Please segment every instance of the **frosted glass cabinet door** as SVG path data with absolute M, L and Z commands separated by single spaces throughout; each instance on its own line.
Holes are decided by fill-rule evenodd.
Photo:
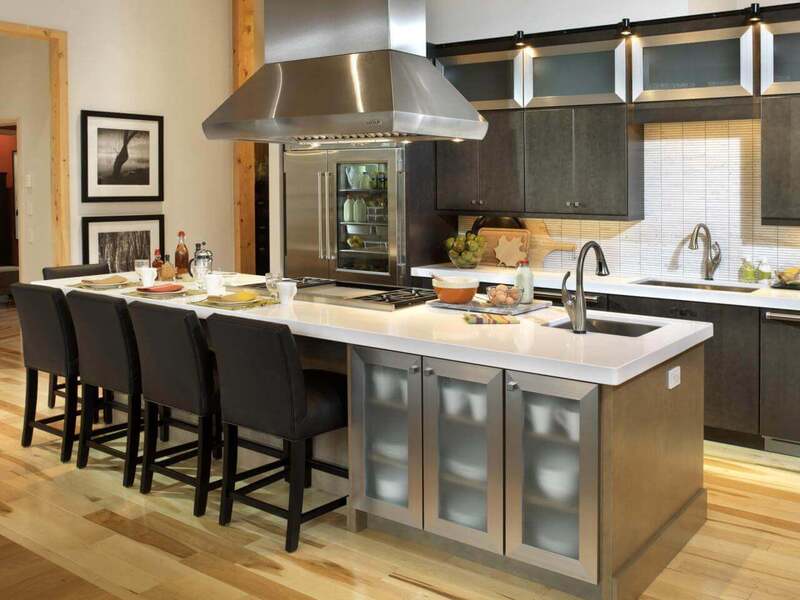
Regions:
M 631 42 L 632 68 L 632 97 L 635 102 L 696 99 L 753 95 L 753 30 L 752 26 L 654 36 L 634 37 Z
M 350 452 L 351 500 L 357 509 L 418 528 L 422 528 L 422 443 L 420 358 L 416 356 L 355 346 L 351 351 L 349 454 Z
M 506 375 L 506 417 L 505 421 L 506 457 L 506 556 L 592 583 L 597 582 L 598 514 L 598 385 L 509 371 Z
M 424 358 L 423 365 L 425 516 L 425 530 L 474 546 L 498 553 L 503 553 L 503 409 L 502 370 L 443 360 Z
M 761 47 L 761 93 L 766 95 L 779 94 L 795 94 L 800 93 L 800 22 L 796 21 L 761 25 L 760 37 Z
M 524 50 L 517 50 L 442 57 L 436 58 L 437 65 L 445 77 L 477 110 L 487 110 L 523 107 Z
M 626 40 L 615 40 L 528 48 L 525 52 L 525 107 L 563 106 L 589 104 L 620 103 L 626 101 Z

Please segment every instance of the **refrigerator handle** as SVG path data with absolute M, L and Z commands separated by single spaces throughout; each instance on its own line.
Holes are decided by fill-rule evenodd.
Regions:
M 324 208 L 325 212 L 325 237 L 326 259 L 333 260 L 336 258 L 335 251 L 331 248 L 330 198 L 331 172 L 324 172 L 325 178 L 325 204 Z
M 318 258 L 322 260 L 326 258 L 323 252 L 323 216 L 322 193 L 322 182 L 323 172 L 317 172 L 317 204 L 318 216 L 317 220 L 318 238 Z

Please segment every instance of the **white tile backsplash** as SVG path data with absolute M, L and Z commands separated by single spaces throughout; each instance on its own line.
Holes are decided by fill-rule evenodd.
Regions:
M 762 226 L 760 220 L 760 120 L 722 121 L 646 124 L 645 129 L 645 219 L 639 222 L 628 222 L 558 219 L 544 220 L 552 238 L 581 245 L 592 238 L 602 245 L 612 273 L 633 275 L 701 277 L 703 245 L 696 251 L 688 250 L 688 238 L 696 223 L 707 222 L 714 240 L 721 244 L 723 259 L 715 279 L 737 281 L 741 257 L 748 256 L 755 260 L 767 259 L 774 269 L 800 265 L 800 227 Z M 545 270 L 563 271 L 574 269 L 575 257 L 572 252 L 554 252 L 545 259 Z M 459 224 L 461 231 L 470 228 L 473 218 L 462 217 Z M 587 270 L 595 267 L 594 258 L 591 254 Z

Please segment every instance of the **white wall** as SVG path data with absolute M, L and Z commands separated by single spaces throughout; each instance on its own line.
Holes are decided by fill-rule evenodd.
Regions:
M 519 30 L 531 33 L 611 24 L 619 21 L 624 17 L 637 21 L 743 8 L 752 4 L 749 0 L 555 0 L 427 0 L 427 10 L 428 42 L 442 43 L 494 37 L 509 36 Z M 763 6 L 785 3 L 779 0 L 763 0 L 759 3 Z
M 81 262 L 80 216 L 101 214 L 166 214 L 165 252 L 173 254 L 178 228 L 186 229 L 190 241 L 207 240 L 221 268 L 233 268 L 232 144 L 204 139 L 200 123 L 232 92 L 232 47 L 231 4 L 229 0 L 51 0 L 16 0 L 0 2 L 0 20 L 67 30 L 69 82 L 71 233 L 72 262 Z M 165 202 L 159 203 L 80 204 L 80 113 L 81 109 L 160 115 L 165 118 Z
M 40 279 L 42 267 L 52 263 L 52 248 L 50 232 L 50 141 L 49 60 L 48 44 L 42 41 L 12 38 L 0 35 L 0 73 L 4 84 L 0 93 L 0 119 L 18 120 L 18 140 L 17 144 L 21 181 L 15 182 L 18 190 L 20 218 L 19 244 L 20 256 L 20 280 Z M 31 188 L 25 186 L 26 176 L 30 176 Z

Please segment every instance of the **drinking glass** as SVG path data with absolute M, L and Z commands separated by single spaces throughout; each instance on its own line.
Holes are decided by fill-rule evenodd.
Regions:
M 135 271 L 140 281 L 142 280 L 141 270 L 150 266 L 148 259 L 135 259 L 134 262 Z
M 277 283 L 281 280 L 281 276 L 277 274 L 273 273 L 267 273 L 264 275 L 265 281 L 266 289 L 269 295 L 273 297 L 277 297 L 278 292 L 278 288 Z

